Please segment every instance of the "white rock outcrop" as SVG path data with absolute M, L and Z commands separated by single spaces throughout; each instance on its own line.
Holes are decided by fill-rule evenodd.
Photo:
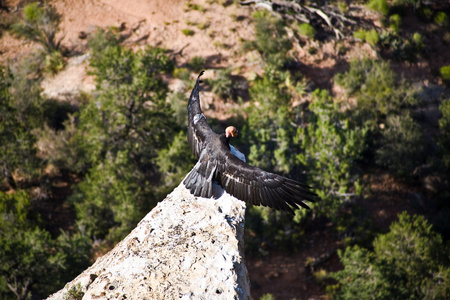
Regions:
M 243 239 L 245 203 L 227 194 L 219 186 L 215 187 L 216 197 L 211 199 L 199 198 L 195 197 L 181 184 L 151 211 L 126 238 L 107 254 L 101 257 L 90 267 L 59 291 L 47 299 L 71 299 L 69 291 L 79 290 L 84 293 L 83 299 L 246 299 L 250 299 L 249 279 L 243 256 Z

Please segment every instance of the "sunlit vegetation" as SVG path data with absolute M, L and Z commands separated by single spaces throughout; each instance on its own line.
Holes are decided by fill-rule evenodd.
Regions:
M 188 36 L 192 36 L 196 33 L 192 30 L 190 29 L 182 29 L 181 31 L 183 35 Z
M 258 71 L 242 85 L 238 68 L 217 68 L 205 82 L 205 89 L 234 107 L 232 120 L 240 129 L 242 138 L 235 141 L 247 156 L 250 164 L 307 183 L 319 196 L 311 210 L 297 210 L 294 216 L 262 207 L 248 206 L 246 218 L 246 254 L 263 257 L 274 250 L 288 253 L 303 250 L 309 222 L 326 222 L 339 241 L 338 257 L 343 269 L 334 273 L 322 268 L 316 269 L 311 276 L 334 299 L 449 299 L 450 275 L 448 253 L 450 230 L 450 134 L 449 65 L 434 69 L 437 83 L 426 86 L 434 98 L 423 92 L 423 84 L 398 71 L 400 64 L 410 65 L 423 58 L 429 46 L 425 34 L 406 30 L 400 8 L 410 9 L 436 30 L 449 27 L 447 14 L 423 1 L 398 1 L 370 0 L 365 5 L 380 13 L 381 27 L 375 29 L 356 24 L 347 36 L 352 43 L 361 43 L 378 51 L 377 59 L 361 57 L 350 60 L 343 71 L 328 70 L 331 84 L 341 89 L 338 98 L 329 87 L 318 89 L 303 73 L 295 51 L 301 48 L 311 55 L 321 54 L 323 27 L 313 22 L 303 24 L 281 16 L 281 11 L 256 10 L 250 22 L 254 35 L 242 44 L 241 55 L 253 54 L 256 58 Z M 65 65 L 65 52 L 57 37 L 61 17 L 51 5 L 32 3 L 25 6 L 17 21 L 8 20 L 8 28 L 15 36 L 40 45 L 41 51 L 0 67 L 0 299 L 44 298 L 61 287 L 88 266 L 96 255 L 103 253 L 129 233 L 143 217 L 179 183 L 196 162 L 186 142 L 187 96 L 199 71 L 215 63 L 196 55 L 189 62 L 179 63 L 163 49 L 148 46 L 136 50 L 124 44 L 116 29 L 98 29 L 91 33 L 86 46 L 89 53 L 89 74 L 95 78 L 96 89 L 91 93 L 82 93 L 70 102 L 44 98 L 40 85 L 43 76 L 59 72 Z M 404 185 L 422 200 L 415 214 L 401 213 L 391 227 L 381 233 L 373 221 L 374 216 L 361 203 L 372 203 L 370 179 L 386 173 L 392 182 Z M 421 113 L 432 101 L 435 109 L 434 119 L 429 124 Z M 413 201 L 390 195 L 395 201 L 414 211 Z M 181 82 L 181 89 L 170 93 L 167 78 Z M 221 40 L 212 41 L 219 52 L 232 46 Z M 50 219 L 61 212 L 68 216 L 63 225 Z M 66 297 L 80 299 L 84 293 L 75 287 Z M 190 2 L 185 9 L 203 12 L 208 9 Z M 206 22 L 194 25 L 202 31 L 213 25 Z M 340 14 L 349 10 L 344 3 L 338 3 Z M 190 28 L 181 31 L 186 37 L 196 34 Z M 227 6 L 233 1 L 207 1 Z M 267 293 L 260 299 L 276 299 L 273 294 Z M 210 123 L 214 128 L 220 121 L 209 117 Z M 63 194 L 58 188 L 62 181 L 66 187 Z
M 332 275 L 339 281 L 340 289 L 332 298 L 339 299 L 384 299 L 388 298 L 397 299 L 447 299 L 450 293 L 449 283 L 450 277 L 450 268 L 448 254 L 449 250 L 442 238 L 422 216 L 411 216 L 404 212 L 399 215 L 399 221 L 392 224 L 389 233 L 377 236 L 374 241 L 372 251 L 357 246 L 349 247 L 344 251 L 340 251 L 339 255 L 344 266 L 343 270 Z

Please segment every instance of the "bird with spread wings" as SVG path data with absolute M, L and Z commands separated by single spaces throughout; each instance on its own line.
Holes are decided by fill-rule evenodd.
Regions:
M 254 205 L 262 205 L 294 214 L 294 209 L 300 207 L 309 208 L 304 202 L 304 200 L 314 202 L 316 195 L 309 186 L 283 176 L 268 172 L 247 164 L 243 155 L 230 145 L 230 139 L 237 136 L 238 132 L 236 128 L 232 126 L 226 128 L 225 133 L 219 134 L 212 131 L 203 114 L 200 105 L 199 90 L 201 81 L 200 77 L 204 74 L 203 70 L 198 77 L 188 103 L 188 140 L 190 147 L 198 161 L 192 170 L 186 177 L 183 182 L 187 189 L 196 196 L 209 198 L 213 196 L 212 182 L 217 183 L 224 188 L 226 192 L 241 200 Z

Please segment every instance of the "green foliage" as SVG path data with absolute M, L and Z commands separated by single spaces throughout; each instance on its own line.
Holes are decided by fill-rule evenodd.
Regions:
M 26 228 L 32 220 L 30 214 L 31 202 L 27 193 L 22 190 L 20 190 L 15 193 L 9 194 L 0 191 L 0 217 L 1 215 L 0 223 L 0 227 L 3 231 L 7 226 L 12 226 L 18 229 Z M 33 223 L 37 224 L 37 220 L 36 217 Z
M 91 253 L 93 241 L 83 232 L 77 228 L 71 234 L 61 230 L 60 233 L 55 242 L 57 251 L 64 253 L 65 259 L 62 270 L 59 270 L 58 274 L 54 277 L 55 281 L 52 293 L 69 281 L 73 280 L 77 276 L 89 266 L 92 264 L 91 257 Z
M 248 158 L 251 164 L 267 170 L 285 174 L 293 178 L 304 180 L 301 166 L 296 163 L 296 154 L 301 150 L 300 143 L 296 137 L 296 129 L 301 120 L 301 111 L 299 106 L 292 108 L 291 88 L 295 90 L 296 84 L 286 84 L 294 81 L 291 77 L 289 72 L 283 72 L 267 69 L 265 75 L 256 79 L 250 89 L 250 95 L 253 102 L 246 111 L 248 116 L 247 122 L 242 130 L 242 136 L 245 136 L 251 146 Z M 246 236 L 253 237 L 245 242 L 248 251 L 257 252 L 264 254 L 270 246 L 279 249 L 294 250 L 301 246 L 303 230 L 301 224 L 309 211 L 297 209 L 295 218 L 285 213 L 262 207 L 252 207 L 247 208 L 246 227 Z
M 377 44 L 379 40 L 379 36 L 376 30 L 373 29 L 367 32 L 366 32 L 365 36 L 365 40 L 370 44 L 373 46 Z
M 291 110 L 291 97 L 287 88 L 283 83 L 290 77 L 289 72 L 269 71 L 261 78 L 257 78 L 250 89 L 250 95 L 255 104 L 250 106 L 248 112 L 248 127 L 244 127 L 244 135 L 248 137 L 251 145 L 250 152 L 248 159 L 254 164 L 268 170 L 274 170 L 280 172 L 289 173 L 295 161 L 295 154 L 299 147 L 294 144 L 295 127 L 291 125 L 291 121 L 295 120 L 296 115 L 296 110 Z
M 56 10 L 56 9 L 47 3 L 43 4 L 40 8 L 38 1 L 25 6 L 24 11 L 23 22 L 12 25 L 11 28 L 16 35 L 37 43 L 41 45 L 45 48 L 47 53 L 51 54 L 52 53 L 60 48 L 60 42 L 56 36 L 59 31 L 59 25 L 61 21 L 61 15 Z
M 297 154 L 296 159 L 310 171 L 313 185 L 321 188 L 316 191 L 321 199 L 321 204 L 315 208 L 319 213 L 323 213 L 332 218 L 343 201 L 355 194 L 358 175 L 355 165 L 360 158 L 366 146 L 366 137 L 368 129 L 364 126 L 359 126 L 349 121 L 348 116 L 331 97 L 325 90 L 316 90 L 313 94 L 313 99 L 309 108 L 312 113 L 308 120 L 308 127 L 299 127 L 297 135 L 302 144 L 303 151 Z
M 115 39 L 96 38 L 104 47 L 100 49 L 95 49 L 90 62 L 91 74 L 95 75 L 97 85 L 96 98 L 80 109 L 78 130 L 73 138 L 77 141 L 83 155 L 82 162 L 76 162 L 86 168 L 87 176 L 78 186 L 72 198 L 77 212 L 78 224 L 87 231 L 88 236 L 111 241 L 117 241 L 130 231 L 143 216 L 157 201 L 156 190 L 154 186 L 158 179 L 157 159 L 159 151 L 166 148 L 172 140 L 174 133 L 180 131 L 174 124 L 173 112 L 166 100 L 168 89 L 159 74 L 173 72 L 173 62 L 165 55 L 163 49 L 149 48 L 135 53 L 118 45 Z
M 414 93 L 414 89 L 410 88 L 407 83 L 398 81 L 396 74 L 391 70 L 388 62 L 381 62 L 373 60 L 365 59 L 360 61 L 358 60 L 350 62 L 350 69 L 344 73 L 340 73 L 335 76 L 336 83 L 344 87 L 349 95 L 356 96 L 357 100 L 357 107 L 351 116 L 360 124 L 367 124 L 373 129 L 378 128 L 378 124 L 384 121 L 385 117 L 390 114 L 397 114 L 403 110 L 417 103 Z
M 339 252 L 340 259 L 344 266 L 344 270 L 338 272 L 333 275 L 340 283 L 341 289 L 336 295 L 335 299 L 447 299 L 450 295 L 449 283 L 450 277 L 450 266 L 448 256 L 448 248 L 444 243 L 441 236 L 433 231 L 432 227 L 422 216 L 410 216 L 404 211 L 399 217 L 399 221 L 392 224 L 389 233 L 378 236 L 373 243 L 373 252 L 356 246 L 347 248 L 345 252 Z
M 194 72 L 198 73 L 205 68 L 205 62 L 206 62 L 204 58 L 199 56 L 194 56 L 191 60 L 188 65 L 190 69 L 192 69 Z
M 0 297 L 5 298 L 11 298 L 13 294 L 19 299 L 29 299 L 31 291 L 41 295 L 47 295 L 62 287 L 64 283 L 72 278 L 87 266 L 90 247 L 87 240 L 80 234 L 70 237 L 64 233 L 56 240 L 52 239 L 49 232 L 36 226 L 41 224 L 38 217 L 31 210 L 31 202 L 27 193 L 23 189 L 9 194 L 0 192 Z
M 389 17 L 389 19 L 390 23 L 389 28 L 395 32 L 399 32 L 400 31 L 400 27 L 402 20 L 400 15 L 398 14 L 394 14 Z
M 425 161 L 425 151 L 424 140 L 421 127 L 408 115 L 402 115 L 398 116 L 392 115 L 388 115 L 386 122 L 386 128 L 381 133 L 381 147 L 376 150 L 376 162 L 381 165 L 388 168 L 393 174 L 409 178 L 414 176 L 416 168 Z
M 186 68 L 179 68 L 175 67 L 173 73 L 173 77 L 181 79 L 186 81 L 189 80 L 190 76 L 190 73 L 188 69 Z
M 371 45 L 374 46 L 378 43 L 379 39 L 379 36 L 376 30 L 374 29 L 373 29 L 369 31 L 362 29 L 357 30 L 359 31 L 354 32 L 353 36 L 358 39 L 360 39 L 363 41 L 365 41 Z
M 55 250 L 55 246 L 48 232 L 38 228 L 22 229 L 20 230 L 13 227 L 3 228 L 0 237 L 0 274 L 5 280 L 11 291 L 16 295 L 17 299 L 28 299 L 31 287 L 42 291 L 42 295 L 50 293 L 49 287 L 54 285 L 53 281 L 57 274 L 62 269 L 64 261 L 64 254 Z
M 412 62 L 416 62 L 418 57 L 422 54 L 425 48 L 424 38 L 418 33 L 413 33 L 415 34 L 407 36 L 396 31 L 385 31 L 380 35 L 380 39 L 379 43 L 383 49 L 388 51 L 392 51 L 392 54 L 396 60 Z
M 295 251 L 302 247 L 304 240 L 304 222 L 306 214 L 296 222 L 291 215 L 265 207 L 257 206 L 249 206 L 246 211 L 246 215 L 245 234 L 246 238 L 245 245 L 246 251 L 256 255 L 267 255 L 268 250 L 275 249 L 279 251 L 285 251 L 290 252 Z M 306 210 L 299 210 L 295 211 L 302 213 Z
M 81 300 L 83 297 L 85 293 L 82 290 L 81 284 L 79 282 L 78 284 L 71 287 L 68 291 L 66 295 L 64 295 L 64 300 Z
M 448 99 L 442 102 L 439 108 L 443 116 L 439 120 L 440 134 L 438 138 L 438 143 L 442 157 L 442 162 L 446 169 L 450 171 L 450 100 Z
M 371 0 L 367 3 L 367 7 L 380 13 L 384 16 L 386 16 L 389 12 L 389 5 L 386 0 Z
M 292 94 L 297 88 L 288 72 L 266 71 L 264 77 L 255 80 L 250 90 L 251 97 L 254 102 L 247 110 L 248 124 L 243 130 L 251 145 L 248 158 L 251 163 L 267 170 L 287 174 L 293 178 L 305 181 L 303 170 L 308 170 L 309 184 L 320 188 L 316 191 L 321 199 L 320 206 L 313 205 L 316 213 L 334 217 L 344 201 L 358 192 L 358 173 L 355 166 L 364 150 L 367 131 L 366 127 L 359 127 L 349 121 L 348 114 L 332 100 L 325 90 L 313 92 L 313 99 L 307 114 L 299 106 L 292 108 Z M 307 217 L 307 211 L 297 210 L 295 217 L 291 219 L 273 212 L 269 212 L 262 208 L 251 208 L 246 227 L 257 236 L 269 236 L 268 240 L 277 242 L 277 247 L 296 247 L 301 239 L 301 229 L 294 229 Z M 258 246 L 258 242 L 253 239 L 249 247 L 255 250 Z M 298 232 L 296 235 L 285 236 L 286 232 Z
M 36 140 L 30 131 L 39 126 L 42 121 L 42 115 L 40 90 L 37 82 L 29 78 L 18 65 L 18 70 L 10 69 L 0 68 L 0 168 L 1 176 L 6 179 L 10 186 L 15 189 L 16 183 L 11 174 L 16 173 L 25 180 L 31 179 L 39 173 L 40 161 L 36 156 L 36 151 L 34 147 Z
M 210 22 L 202 22 L 198 24 L 197 27 L 197 28 L 201 30 L 205 30 L 210 27 L 211 23 L 210 25 Z
M 434 22 L 439 25 L 445 27 L 449 26 L 450 22 L 449 18 L 445 12 L 437 12 L 434 18 Z
M 91 56 L 93 56 L 92 60 L 100 59 L 99 55 L 102 56 L 103 52 L 106 48 L 119 46 L 122 41 L 122 38 L 111 30 L 105 30 L 101 28 L 96 28 L 93 34 L 90 35 L 88 41 L 88 46 L 91 51 Z
M 137 223 L 148 208 L 148 202 L 155 197 L 148 191 L 142 190 L 148 182 L 142 172 L 136 171 L 128 158 L 129 154 L 125 151 L 117 153 L 115 158 L 111 155 L 103 159 L 102 163 L 97 165 L 90 169 L 89 173 L 83 181 L 77 186 L 77 190 L 72 197 L 77 213 L 77 224 L 81 228 L 90 236 L 97 239 L 106 239 L 110 241 L 118 241 L 126 235 Z
M 397 5 L 401 5 L 413 7 L 414 10 L 416 10 L 420 8 L 426 2 L 423 0 L 395 0 L 394 4 L 395 3 Z
M 316 31 L 314 27 L 307 23 L 303 23 L 298 26 L 298 31 L 300 35 L 305 36 L 311 39 L 313 39 L 316 33 Z
M 244 43 L 244 50 L 255 49 L 261 54 L 265 61 L 271 68 L 280 69 L 284 66 L 287 60 L 287 52 L 292 48 L 292 44 L 286 35 L 285 26 L 282 20 L 276 18 L 265 11 L 257 11 L 254 13 L 255 25 L 255 34 L 256 40 Z
M 273 294 L 268 293 L 263 295 L 262 295 L 259 300 L 274 300 L 276 299 L 274 295 L 273 297 Z
M 44 65 L 44 71 L 50 74 L 55 74 L 62 70 L 65 66 L 65 62 L 61 53 L 57 51 L 54 51 L 49 54 L 45 56 Z
M 77 173 L 83 173 L 89 167 L 89 163 L 86 159 L 86 154 L 82 146 L 84 142 L 83 138 L 78 132 L 75 118 L 72 114 L 62 125 L 65 130 L 57 130 L 45 124 L 43 128 L 36 129 L 31 133 L 37 138 L 36 146 L 39 150 L 38 151 L 37 156 L 45 160 L 48 164 L 53 166 L 62 171 L 69 171 Z
M 191 9 L 196 10 L 200 12 L 204 12 L 207 10 L 201 5 L 191 3 L 187 3 L 187 7 Z
M 226 68 L 228 69 L 219 69 L 215 74 L 215 78 L 212 80 L 207 80 L 208 85 L 210 85 L 213 93 L 217 95 L 224 100 L 229 99 L 234 99 L 234 85 L 232 80 L 230 76 L 231 74 L 231 68 Z
M 192 30 L 190 29 L 183 29 L 180 31 L 184 34 L 182 35 L 188 36 L 192 36 L 196 33 Z
M 156 160 L 159 170 L 162 175 L 166 190 L 161 192 L 161 194 L 167 194 L 176 186 L 180 183 L 196 162 L 196 160 L 192 154 L 186 138 L 187 132 L 181 130 L 175 137 L 170 145 L 166 148 L 160 151 Z
M 448 66 L 444 66 L 440 68 L 440 73 L 442 78 L 446 81 L 450 81 L 450 65 L 446 65 Z

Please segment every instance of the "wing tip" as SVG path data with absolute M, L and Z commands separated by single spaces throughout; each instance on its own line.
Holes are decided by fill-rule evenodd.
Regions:
M 200 79 L 203 74 L 204 74 L 205 70 L 202 70 L 199 74 L 197 80 L 198 83 L 202 83 L 203 81 Z

